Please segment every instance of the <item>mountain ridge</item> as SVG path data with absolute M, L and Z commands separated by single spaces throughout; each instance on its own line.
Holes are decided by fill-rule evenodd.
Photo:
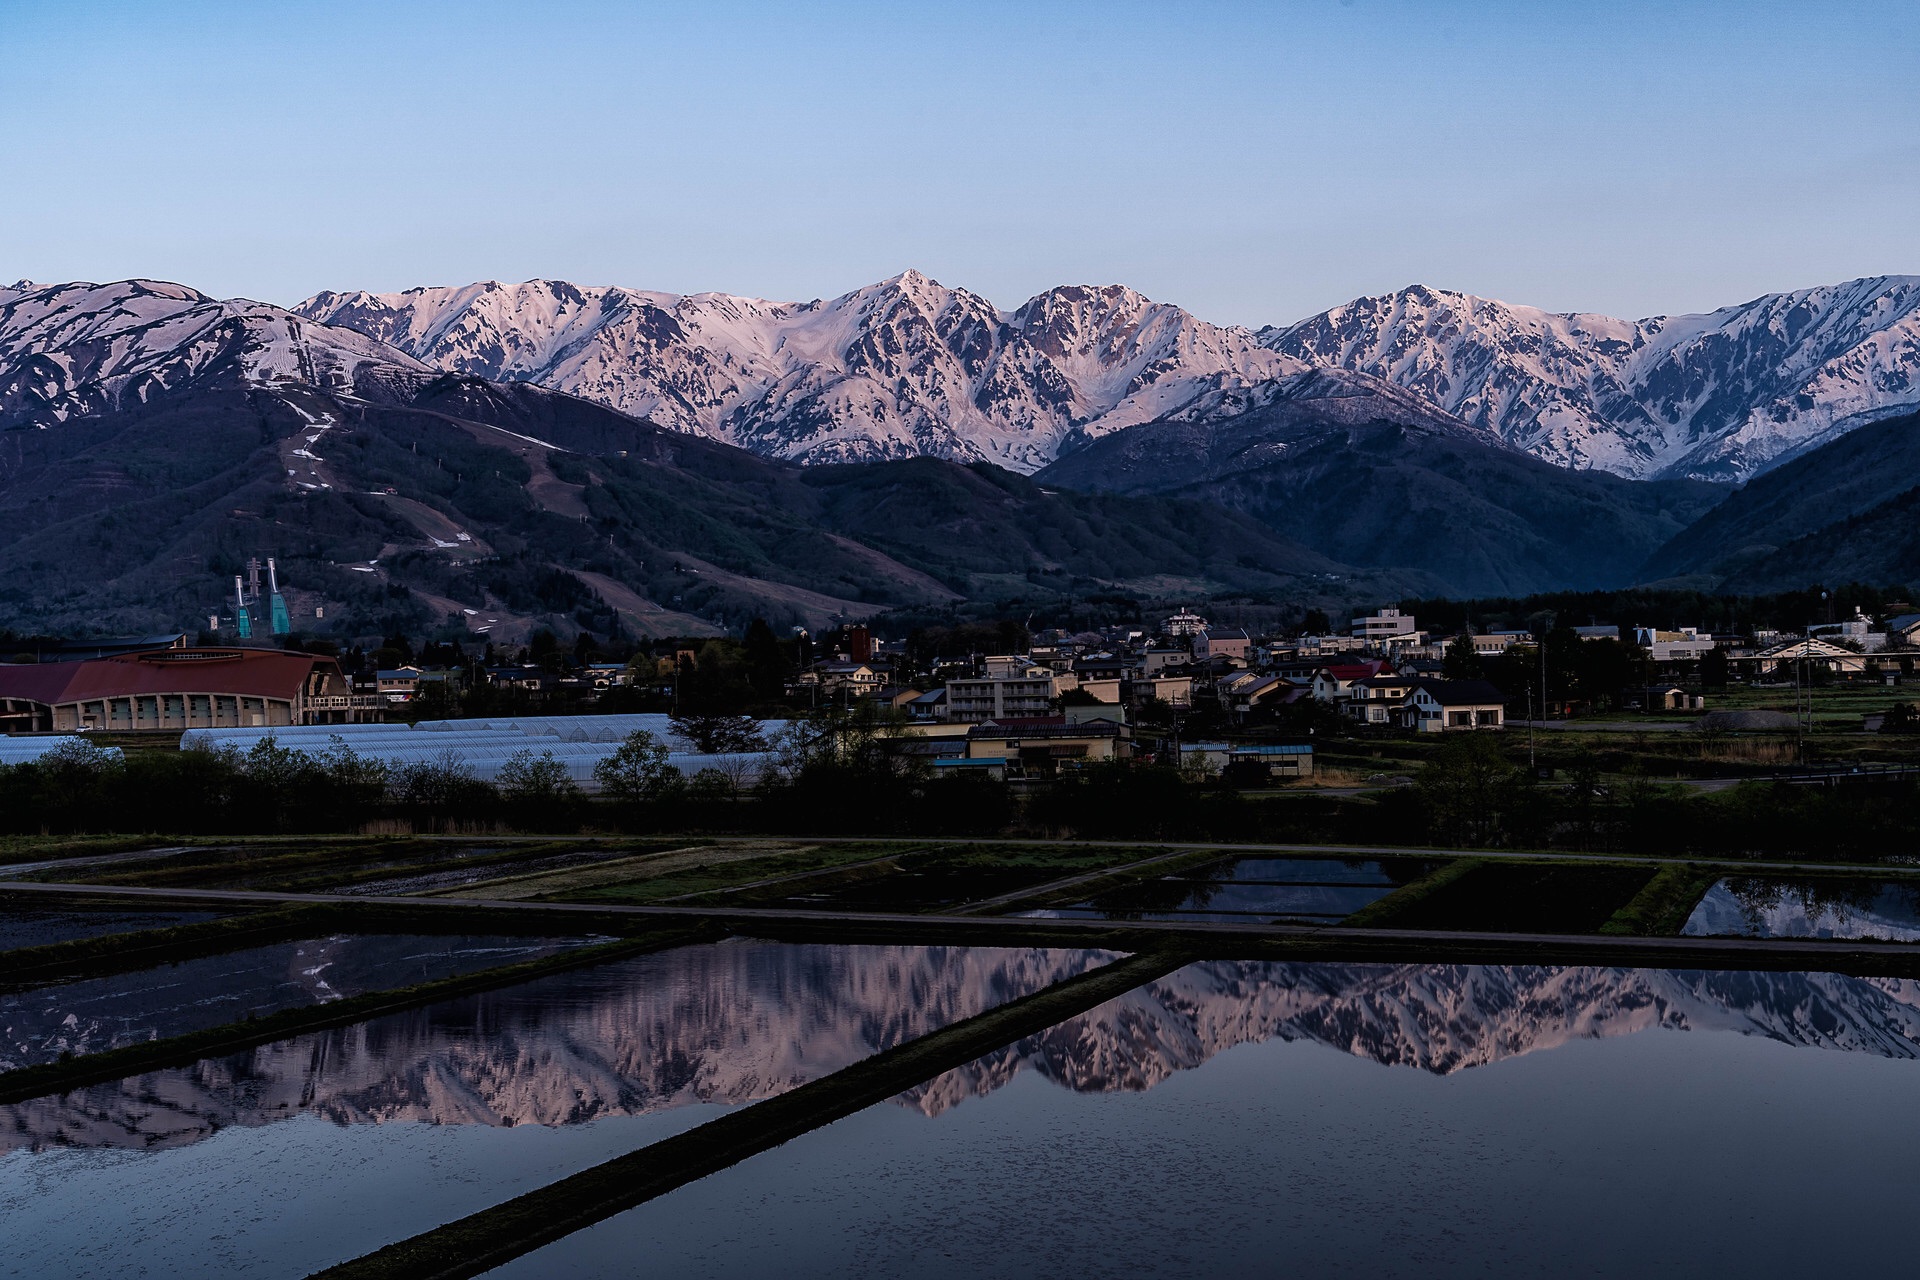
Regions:
M 1056 285 L 1010 311 L 912 270 L 831 300 L 787 304 L 723 294 L 680 295 L 552 281 L 314 295 L 293 310 L 392 342 L 425 362 L 493 378 L 523 378 L 765 453 L 811 463 L 921 453 L 1033 472 L 1114 431 L 1188 412 L 1199 400 L 1313 369 L 1397 386 L 1503 444 L 1566 468 L 1606 470 L 1630 478 L 1745 479 L 1874 420 L 1920 405 L 1920 276 L 1880 276 L 1772 294 L 1708 313 L 1625 320 L 1591 313 L 1558 313 L 1420 285 L 1356 300 L 1282 327 L 1218 326 L 1122 285 Z
M 1131 589 L 1131 581 L 1186 593 L 1251 590 L 1323 595 L 1351 571 L 1240 516 L 1193 502 L 1051 493 L 1013 473 L 926 458 L 810 470 L 687 433 L 675 433 L 566 392 L 439 371 L 369 338 L 255 303 L 220 303 L 180 286 L 134 281 L 118 286 L 52 286 L 0 298 L 0 303 L 0 625 L 90 631 L 190 629 L 224 609 L 225 586 L 250 556 L 277 557 L 296 619 L 353 634 L 482 629 L 487 638 L 519 642 L 540 625 L 562 634 L 712 634 L 758 617 L 815 627 L 892 608 Z M 1363 576 L 1387 593 L 1435 585 L 1421 574 Z
M 1707 313 L 1627 320 L 1587 313 L 1557 313 L 1419 285 L 1351 302 L 1283 328 L 1262 329 L 1261 342 L 1305 361 L 1372 373 L 1416 392 L 1530 453 L 1563 466 L 1600 468 L 1633 478 L 1746 479 L 1855 429 L 1920 404 L 1920 276 L 1879 276 L 1773 294 Z
M 1298 361 L 1261 347 L 1247 330 L 1216 327 L 1122 286 L 1070 286 L 1048 291 L 1007 313 L 966 289 L 951 289 L 911 270 L 833 299 L 790 303 L 715 294 L 678 295 L 539 280 L 512 286 L 495 282 L 391 294 L 322 293 L 296 306 L 295 312 L 332 325 L 356 329 L 435 365 L 496 380 L 520 379 L 577 394 L 668 427 L 733 443 L 766 455 L 813 464 L 930 455 L 1033 472 L 1078 440 L 1160 416 L 1223 382 L 1247 384 L 1303 370 Z

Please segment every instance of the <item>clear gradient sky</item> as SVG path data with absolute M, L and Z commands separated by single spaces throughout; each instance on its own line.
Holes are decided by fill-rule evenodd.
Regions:
M 540 276 L 685 292 L 711 289 L 794 300 L 834 295 L 912 266 L 1010 307 L 1049 284 L 1122 281 L 1220 322 L 1281 324 L 1353 297 L 1419 282 L 1553 308 L 1635 315 L 1709 309 L 1773 290 L 1920 268 L 1920 2 L 1871 0 L 1460 3 L 1330 0 L 1266 3 L 687 3 L 146 0 L 0 0 L 0 280 L 168 277 L 214 293 L 287 303 L 325 287 L 378 289 Z

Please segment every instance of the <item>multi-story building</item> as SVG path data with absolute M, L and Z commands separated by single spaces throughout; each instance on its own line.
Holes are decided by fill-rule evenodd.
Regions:
M 1244 629 L 1232 628 L 1211 628 L 1191 637 L 1191 650 L 1194 661 L 1203 663 L 1217 657 L 1228 657 L 1244 665 L 1252 641 Z
M 1470 637 L 1473 650 L 1477 656 L 1488 657 L 1498 657 L 1517 644 L 1528 643 L 1531 639 L 1530 633 L 1524 631 L 1506 630 L 1496 630 L 1491 632 L 1475 634 Z
M 1351 634 L 1353 638 L 1371 644 L 1383 645 L 1394 639 L 1413 635 L 1418 629 L 1415 617 L 1410 614 L 1403 614 L 1398 608 L 1384 607 L 1374 614 L 1353 618 L 1351 624 Z
M 1193 636 L 1205 632 L 1208 628 L 1208 621 L 1203 617 L 1193 613 L 1183 606 L 1179 611 L 1165 620 L 1162 627 L 1162 633 L 1170 637 L 1181 638 Z
M 1043 667 L 1025 665 L 1017 672 L 1002 668 L 1003 674 L 950 680 L 947 685 L 947 719 L 959 723 L 980 723 L 990 720 L 1042 717 L 1052 714 L 1057 688 L 1054 673 Z
M 1696 660 L 1704 653 L 1716 647 L 1716 641 L 1710 634 L 1702 635 L 1697 628 L 1687 627 L 1676 630 L 1662 630 L 1638 625 L 1634 630 L 1636 643 L 1648 650 L 1653 661 L 1660 662 Z

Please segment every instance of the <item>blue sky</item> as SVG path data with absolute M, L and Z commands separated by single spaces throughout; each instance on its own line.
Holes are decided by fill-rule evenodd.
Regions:
M 1391 3 L 1386 0 L 1304 0 L 1300 3 L 748 4 L 213 2 L 0 1 L 0 277 L 56 280 L 149 275 L 286 304 L 321 288 L 379 288 L 544 276 L 679 291 L 713 289 L 780 298 L 828 297 L 912 266 L 1010 307 L 1049 284 L 1122 281 L 1220 322 L 1276 323 L 1415 281 L 1549 307 L 1631 315 L 1709 309 L 1770 290 L 1920 268 L 1920 6 L 1912 3 Z

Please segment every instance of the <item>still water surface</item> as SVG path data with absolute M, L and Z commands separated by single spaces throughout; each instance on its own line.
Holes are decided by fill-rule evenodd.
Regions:
M 1771 937 L 1873 938 L 1895 941 L 1920 941 L 1920 887 L 1911 883 L 1824 877 L 1810 878 L 1737 877 L 1717 882 L 1695 907 L 1683 929 L 1684 934 Z
M 87 1054 L 186 1033 L 291 1008 L 322 1004 L 357 994 L 475 972 L 541 956 L 588 940 L 472 936 L 339 935 L 256 947 L 95 979 L 0 993 L 0 1071 L 55 1061 L 64 1053 Z
M 165 928 L 216 919 L 227 913 L 209 911 L 132 910 L 14 906 L 0 907 L 0 951 L 126 932 Z
M 1107 961 L 1105 953 L 1016 949 L 800 946 L 739 940 L 601 965 L 104 1086 L 0 1109 L 0 1276 L 299 1276 L 481 1208 L 833 1071 L 865 1056 Z
M 1909 1273 L 1920 1113 L 1920 986 L 1831 975 L 1433 966 L 1210 964 L 1192 966 L 1053 1030 L 520 1259 L 498 1277 L 997 1276 L 1287 1275 L 1782 1276 Z
M 1335 923 L 1430 870 L 1432 864 L 1418 859 L 1316 859 L 1267 857 L 1230 859 L 1199 868 L 1133 883 L 1078 904 L 1024 912 L 1032 918 L 1138 919 L 1171 921 Z

